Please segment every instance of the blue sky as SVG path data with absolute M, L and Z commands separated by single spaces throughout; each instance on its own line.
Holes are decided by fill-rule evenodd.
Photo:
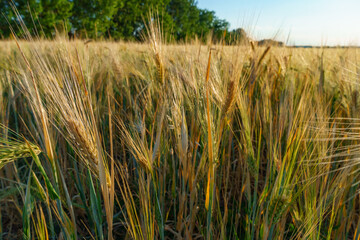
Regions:
M 360 45 L 360 0 L 267 0 L 197 0 L 199 7 L 215 11 L 217 16 L 230 22 L 231 28 L 243 27 L 254 39 L 271 38 L 275 38 L 282 41 L 288 41 L 289 44 L 306 45 L 338 45 L 336 44 L 344 45 L 353 44 Z

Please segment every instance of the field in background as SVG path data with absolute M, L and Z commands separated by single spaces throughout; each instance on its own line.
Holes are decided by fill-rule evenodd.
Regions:
M 169 46 L 162 44 L 154 28 L 147 44 L 103 42 L 70 42 L 65 40 L 24 42 L 6 41 L 0 42 L 0 205 L 0 232 L 4 239 L 28 238 L 35 239 L 105 239 L 358 239 L 360 225 L 359 170 L 360 145 L 359 78 L 358 49 L 298 49 L 282 47 L 231 46 L 190 44 Z

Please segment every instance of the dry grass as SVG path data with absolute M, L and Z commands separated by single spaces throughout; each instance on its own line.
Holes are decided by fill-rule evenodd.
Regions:
M 359 114 L 357 49 L 321 49 L 263 48 L 254 45 L 244 46 L 204 45 L 194 42 L 188 44 L 170 45 L 164 44 L 157 24 L 153 23 L 148 29 L 147 42 L 143 44 L 106 42 L 71 42 L 60 38 L 54 41 L 4 41 L 0 43 L 0 119 L 2 125 L 0 143 L 1 204 L 0 225 L 3 238 L 23 238 L 168 239 L 349 239 L 358 237 L 360 224 L 359 212 Z

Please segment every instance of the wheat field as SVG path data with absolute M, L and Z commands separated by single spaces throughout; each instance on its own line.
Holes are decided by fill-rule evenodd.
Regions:
M 356 48 L 320 48 L 302 49 L 282 47 L 259 47 L 253 44 L 237 46 L 196 42 L 177 44 L 165 44 L 156 27 L 150 27 L 146 43 L 70 41 L 60 37 L 52 41 L 34 39 L 22 40 L 16 39 L 0 42 L 0 230 L 2 239 L 290 239 L 358 239 L 360 224 L 359 172 L 360 168 L 359 67 Z

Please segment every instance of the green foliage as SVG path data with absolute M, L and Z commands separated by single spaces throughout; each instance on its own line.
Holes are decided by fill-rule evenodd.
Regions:
M 14 30 L 17 35 L 22 36 L 24 31 L 19 25 L 19 19 L 14 12 L 15 10 L 19 12 L 21 16 L 21 19 L 29 25 L 28 30 L 31 34 L 36 34 L 38 24 L 34 21 L 37 21 L 37 14 L 41 13 L 43 10 L 41 2 L 37 0 L 19 0 L 14 2 L 6 0 L 0 0 L 0 8 L 3 16 L 1 16 L 2 20 L 0 22 L 1 25 L 0 30 L 4 37 L 8 37 L 10 34 L 9 24 L 7 23 L 6 19 L 11 23 Z M 5 16 L 6 20 L 3 20 Z
M 119 5 L 119 1 L 107 0 L 74 0 L 73 13 L 71 17 L 71 21 L 75 30 L 82 37 L 95 38 L 105 36 L 111 24 L 112 19 L 115 12 Z
M 70 30 L 71 26 L 69 18 L 72 14 L 73 2 L 68 0 L 41 0 L 42 11 L 38 13 L 37 17 L 40 23 L 43 33 L 48 37 L 52 37 L 55 33 L 55 29 L 61 32 L 65 32 Z
M 197 28 L 199 20 L 200 14 L 200 10 L 196 6 L 195 0 L 171 0 L 168 9 L 169 14 L 172 16 L 174 23 L 173 35 L 174 35 L 176 39 L 183 39 L 186 37 L 190 37 L 190 38 L 194 37 L 197 32 Z
M 72 1 L 66 0 L 19 0 L 12 2 L 8 0 L 0 0 L 0 10 L 4 16 L 0 17 L 5 20 L 0 21 L 0 33 L 4 37 L 9 36 L 10 32 L 10 28 L 6 19 L 10 22 L 16 34 L 20 37 L 23 33 L 23 29 L 15 25 L 19 23 L 19 20 L 14 13 L 14 9 L 20 13 L 21 18 L 27 25 L 30 34 L 35 35 L 49 37 L 55 36 L 55 31 L 57 30 L 63 32 L 71 28 L 69 18 L 72 14 L 71 10 L 73 5 Z
M 2 38 L 7 37 L 10 35 L 10 31 L 8 21 L 12 21 L 14 19 L 14 15 L 15 15 L 11 9 L 9 2 L 10 1 L 4 0 L 0 0 L 0 23 L 0 37 Z
M 194 0 L 93 0 L 15 0 L 15 7 L 26 24 L 30 34 L 39 36 L 54 37 L 56 30 L 62 32 L 70 32 L 81 38 L 108 38 L 130 40 L 141 40 L 145 29 L 144 22 L 148 21 L 150 12 L 156 13 L 160 20 L 162 27 L 162 31 L 168 36 L 174 36 L 175 40 L 193 39 L 196 36 L 205 38 L 209 33 L 213 32 L 216 40 L 221 39 L 224 31 L 228 29 L 229 25 L 225 20 L 218 19 L 213 11 L 198 8 Z M 10 36 L 9 24 L 6 20 L 10 22 L 18 36 L 23 36 L 22 28 L 19 28 L 15 25 L 20 22 L 16 17 L 9 1 L 10 0 L 0 0 L 0 8 L 5 17 L 4 21 L 0 21 L 0 36 L 6 38 Z
M 169 3 L 169 0 L 144 0 L 140 1 L 134 0 L 129 0 L 125 1 L 121 1 L 117 10 L 113 18 L 112 24 L 110 28 L 110 33 L 113 38 L 117 39 L 134 40 L 134 39 L 141 40 L 144 28 L 144 24 L 148 19 L 150 11 L 156 11 L 164 28 L 163 30 L 166 32 L 170 30 L 172 26 L 173 22 L 171 17 L 166 11 L 166 7 Z
M 204 36 L 206 37 L 212 30 L 213 32 L 214 40 L 218 40 L 222 38 L 225 30 L 226 31 L 227 31 L 229 27 L 229 23 L 225 20 L 219 19 L 216 17 L 215 12 L 206 10 L 200 10 L 199 18 L 199 22 L 197 26 L 197 35 Z

